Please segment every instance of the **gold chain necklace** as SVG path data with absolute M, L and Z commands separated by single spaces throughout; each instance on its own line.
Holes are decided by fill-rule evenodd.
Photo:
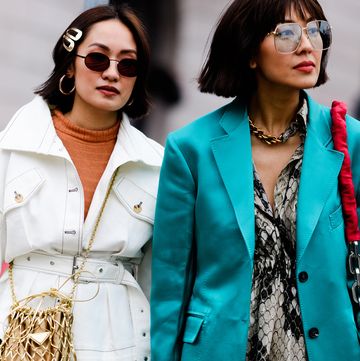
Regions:
M 297 130 L 293 131 L 285 137 L 284 136 L 285 133 L 287 133 L 291 126 L 288 128 L 277 137 L 270 134 L 265 134 L 262 130 L 255 126 L 255 125 L 252 120 L 248 117 L 249 124 L 251 133 L 255 135 L 255 136 L 263 142 L 269 145 L 273 145 L 277 144 L 284 143 L 292 136 L 296 134 Z

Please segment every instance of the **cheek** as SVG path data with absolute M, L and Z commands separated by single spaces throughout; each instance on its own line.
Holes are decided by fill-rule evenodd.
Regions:
M 319 71 L 320 71 L 322 57 L 322 53 L 318 52 L 317 52 L 313 54 L 315 55 L 314 56 L 316 60 L 316 61 Z
M 97 77 L 96 73 L 92 72 L 90 72 L 86 70 L 87 71 L 78 71 L 75 75 L 75 84 L 77 89 L 85 89 L 95 84 L 96 82 Z
M 123 84 L 124 90 L 130 95 L 132 92 L 134 88 L 136 82 L 136 78 L 126 78 L 126 79 Z
M 291 60 L 289 56 L 282 54 L 280 54 L 276 51 L 273 38 L 266 38 L 263 42 L 259 49 L 259 53 L 256 60 L 258 70 L 262 73 L 267 77 L 272 78 L 284 73 L 289 67 L 290 61 Z
M 265 62 L 260 66 L 262 74 L 268 79 L 271 80 L 277 80 L 281 79 L 285 76 L 287 72 L 290 67 L 290 63 L 286 57 L 269 57 L 266 62 Z

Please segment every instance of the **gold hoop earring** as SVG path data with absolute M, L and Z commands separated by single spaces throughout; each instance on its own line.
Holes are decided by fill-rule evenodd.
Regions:
M 250 61 L 249 65 L 250 69 L 256 69 L 257 68 L 257 64 L 255 60 L 250 60 Z
M 75 83 L 73 87 L 70 91 L 67 92 L 62 89 L 63 81 L 65 79 L 66 75 L 65 74 L 60 78 L 59 83 L 59 90 L 62 94 L 66 96 L 71 94 L 75 89 Z

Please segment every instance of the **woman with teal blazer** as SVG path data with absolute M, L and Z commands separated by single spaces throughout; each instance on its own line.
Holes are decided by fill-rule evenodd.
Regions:
M 152 361 L 246 361 L 360 361 L 360 312 L 349 291 L 350 280 L 346 267 L 348 252 L 344 232 L 344 224 L 338 179 L 344 156 L 334 149 L 331 131 L 331 116 L 328 108 L 315 102 L 304 90 L 323 84 L 327 80 L 326 65 L 331 39 L 331 28 L 317 0 L 235 0 L 224 13 L 215 31 L 208 58 L 199 77 L 200 91 L 236 98 L 230 103 L 168 136 L 160 180 L 153 241 L 153 280 L 151 298 L 151 317 Z M 358 206 L 360 202 L 360 123 L 347 115 L 348 143 Z

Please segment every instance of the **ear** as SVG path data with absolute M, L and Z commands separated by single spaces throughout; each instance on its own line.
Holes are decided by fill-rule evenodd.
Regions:
M 74 65 L 72 63 L 67 70 L 66 72 L 66 76 L 69 78 L 70 78 L 74 77 L 75 73 Z

